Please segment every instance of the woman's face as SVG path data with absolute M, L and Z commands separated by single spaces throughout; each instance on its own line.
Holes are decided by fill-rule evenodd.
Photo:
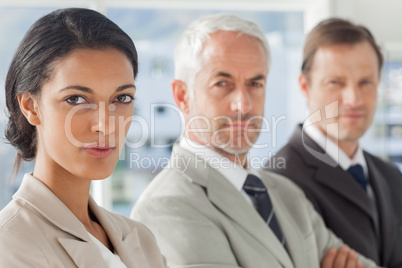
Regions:
M 113 48 L 108 48 L 103 50 L 89 49 L 79 49 L 74 51 L 55 64 L 50 80 L 43 85 L 36 109 L 40 121 L 37 125 L 38 135 L 38 145 L 37 162 L 46 163 L 46 167 L 61 174 L 66 172 L 80 178 L 91 179 L 103 179 L 110 175 L 114 169 L 119 157 L 131 120 L 135 90 L 133 68 L 128 58 L 120 51 Z

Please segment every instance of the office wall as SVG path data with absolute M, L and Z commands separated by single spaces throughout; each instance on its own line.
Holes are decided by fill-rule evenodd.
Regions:
M 401 14 L 402 8 L 402 1 L 398 0 L 332 0 L 331 7 L 331 15 L 333 15 L 349 19 L 362 24 L 368 27 L 379 41 L 383 45 L 385 49 L 396 50 L 402 50 L 402 31 L 400 27 L 402 24 L 402 18 Z

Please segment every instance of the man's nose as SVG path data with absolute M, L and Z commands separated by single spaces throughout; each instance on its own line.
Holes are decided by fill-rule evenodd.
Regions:
M 250 96 L 248 91 L 246 87 L 244 86 L 240 87 L 235 90 L 231 105 L 231 109 L 234 111 L 240 112 L 242 114 L 247 114 L 252 108 L 252 104 Z
M 342 96 L 342 101 L 343 103 L 346 107 L 355 108 L 359 107 L 363 102 L 361 89 L 360 88 L 358 85 L 350 85 L 344 89 Z

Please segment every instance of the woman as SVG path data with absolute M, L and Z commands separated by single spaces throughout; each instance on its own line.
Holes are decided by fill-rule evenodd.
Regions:
M 106 178 L 111 174 L 118 160 L 131 120 L 135 90 L 134 80 L 138 69 L 136 48 L 130 38 L 115 24 L 100 13 L 85 9 L 65 9 L 52 12 L 35 22 L 23 39 L 12 61 L 6 80 L 6 100 L 9 116 L 6 137 L 18 151 L 16 162 L 17 171 L 21 160 L 36 160 L 33 173 L 24 175 L 22 184 L 10 203 L 0 213 L 0 267 L 145 267 L 166 267 L 153 235 L 143 225 L 98 207 L 89 194 L 91 181 Z

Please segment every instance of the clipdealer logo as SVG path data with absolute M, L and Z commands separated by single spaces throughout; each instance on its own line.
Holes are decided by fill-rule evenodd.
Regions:
M 263 116 L 251 116 L 247 117 L 247 127 L 243 130 L 238 129 L 236 130 L 230 127 L 214 129 L 212 124 L 217 121 L 224 121 L 230 124 L 237 120 L 246 120 L 239 113 L 236 118 L 225 116 L 217 116 L 211 119 L 201 115 L 193 116 L 188 120 L 186 120 L 184 114 L 177 106 L 167 103 L 150 104 L 150 121 L 139 115 L 133 115 L 126 117 L 113 115 L 112 113 L 115 109 L 114 104 L 108 105 L 102 101 L 98 104 L 87 104 L 79 105 L 71 109 L 68 113 L 65 120 L 65 133 L 68 140 L 75 146 L 80 147 L 85 143 L 76 138 L 72 130 L 72 125 L 76 113 L 84 113 L 90 110 L 96 110 L 99 121 L 111 132 L 106 136 L 99 132 L 98 142 L 101 144 L 115 145 L 124 143 L 119 160 L 126 160 L 126 147 L 132 149 L 137 149 L 145 145 L 151 148 L 157 149 L 170 148 L 183 137 L 186 128 L 195 133 L 206 133 L 212 136 L 211 144 L 207 143 L 206 147 L 212 146 L 218 148 L 232 147 L 237 133 L 238 144 L 246 143 L 248 147 L 256 149 L 264 149 L 269 147 L 270 143 L 266 141 L 259 143 L 253 140 L 249 140 L 248 133 L 270 134 L 271 138 L 271 146 L 275 148 L 277 145 L 277 131 L 278 125 L 286 119 L 285 115 L 277 116 L 272 116 L 271 121 Z M 158 124 L 155 111 L 161 107 L 171 113 L 175 113 L 181 124 L 177 129 L 178 135 L 176 139 L 158 143 L 156 131 Z M 129 138 L 125 137 L 126 128 L 130 125 L 135 124 L 136 136 Z M 154 161 L 150 161 L 144 160 L 142 166 L 155 166 L 155 161 L 161 161 L 156 166 L 166 162 L 166 159 L 159 159 Z M 228 139 L 223 144 L 216 138 L 223 133 L 228 133 Z M 134 154 L 130 153 L 130 162 L 139 162 L 139 154 Z M 198 128 L 190 125 L 197 120 L 204 122 L 203 126 Z M 244 136 L 244 142 L 239 138 Z M 252 160 L 257 163 L 257 159 L 253 158 Z M 241 103 L 237 104 L 241 107 Z
M 305 141 L 305 131 L 307 128 L 314 127 L 313 124 L 320 122 L 325 122 L 330 121 L 326 125 L 326 132 L 335 134 L 332 141 L 334 143 L 338 146 L 338 142 L 339 124 L 336 122 L 332 122 L 331 123 L 331 119 L 338 117 L 338 101 L 334 101 L 323 108 L 325 109 L 320 109 L 311 114 L 305 121 L 303 125 L 302 134 L 302 142 L 305 149 L 312 155 L 319 160 L 333 167 L 337 166 L 339 162 L 339 158 L 338 155 L 330 156 L 328 153 L 328 148 L 330 145 L 328 136 L 326 140 L 325 148 L 323 153 L 315 149 L 310 147 Z M 307 120 L 310 124 L 306 124 Z

